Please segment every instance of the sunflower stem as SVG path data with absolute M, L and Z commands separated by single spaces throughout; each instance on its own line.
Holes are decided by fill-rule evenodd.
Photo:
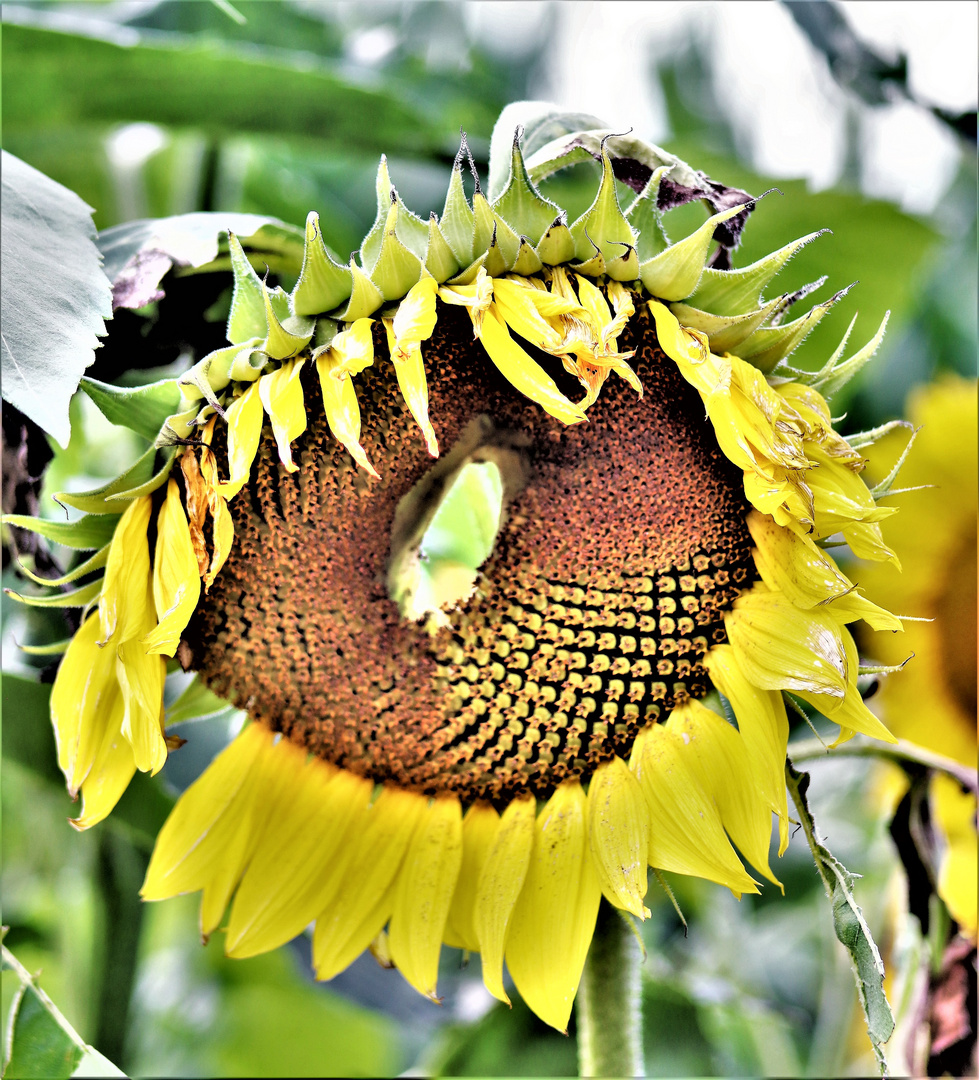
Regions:
M 583 1077 L 640 1077 L 644 1075 L 642 1044 L 641 985 L 641 945 L 621 914 L 602 898 L 595 931 L 587 957 L 577 998 L 579 1075 Z

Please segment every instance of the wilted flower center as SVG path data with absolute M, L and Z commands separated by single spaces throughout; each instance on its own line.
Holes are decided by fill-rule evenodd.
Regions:
M 527 789 L 544 798 L 566 777 L 585 777 L 614 754 L 627 756 L 637 732 L 687 698 L 702 698 L 710 688 L 702 656 L 724 638 L 723 613 L 752 578 L 741 474 L 720 453 L 699 397 L 659 348 L 646 315 L 636 316 L 622 338 L 645 389 L 643 398 L 612 374 L 584 424 L 566 427 L 512 389 L 486 358 L 464 313 L 440 306 L 438 327 L 426 348 L 431 416 L 444 454 L 436 464 L 402 398 L 384 348 L 356 382 L 363 418 L 362 443 L 381 480 L 368 479 L 328 431 L 315 378 L 304 383 L 310 427 L 293 448 L 299 472 L 285 473 L 267 430 L 248 486 L 232 503 L 236 540 L 231 556 L 187 630 L 183 658 L 213 689 L 320 756 L 355 772 L 434 793 L 450 789 L 463 797 L 502 800 Z M 397 557 L 412 534 L 412 514 L 422 514 L 467 464 L 489 462 L 498 467 L 504 493 L 499 535 L 467 598 L 426 620 L 405 618 L 392 596 L 392 534 Z M 539 358 L 565 391 L 578 398 L 580 389 L 553 358 Z

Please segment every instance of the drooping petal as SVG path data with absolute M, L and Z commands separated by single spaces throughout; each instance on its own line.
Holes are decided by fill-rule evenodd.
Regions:
M 838 621 L 847 622 L 862 618 L 874 629 L 900 631 L 902 626 L 901 620 L 855 591 L 853 584 L 838 568 L 833 560 L 808 537 L 792 529 L 779 526 L 770 518 L 753 511 L 746 520 L 756 547 L 755 562 L 763 581 L 771 589 L 783 592 L 796 607 L 807 609 L 828 603 Z
M 132 640 L 124 642 L 116 647 L 116 672 L 124 706 L 124 715 L 121 727 L 122 734 L 130 742 L 137 768 L 155 775 L 165 764 L 168 752 L 164 736 L 163 690 L 167 664 L 162 656 L 147 654 L 141 640 L 155 625 L 150 588 L 147 582 L 146 592 L 145 621 Z
M 762 794 L 741 735 L 728 722 L 698 701 L 692 700 L 674 710 L 666 725 L 666 729 L 679 735 L 686 745 L 687 760 L 691 762 L 706 791 L 710 793 L 718 809 L 725 830 L 741 852 L 756 869 L 772 882 L 779 884 L 770 868 L 768 855 L 772 830 L 771 810 Z
M 798 695 L 848 732 L 847 739 L 857 732 L 888 742 L 897 742 L 895 738 L 885 726 L 869 709 L 863 701 L 857 686 L 857 676 L 859 665 L 858 650 L 851 634 L 840 625 L 839 632 L 846 653 L 848 674 L 845 694 L 842 699 L 822 693 L 816 693 L 800 690 Z M 845 740 L 841 737 L 835 745 Z
M 103 739 L 107 725 L 119 696 L 119 686 L 115 671 L 115 654 L 112 646 L 100 647 L 101 622 L 98 613 L 93 613 L 84 622 L 71 640 L 60 665 L 51 693 L 50 704 L 57 749 L 59 767 L 65 775 L 69 791 L 74 796 L 87 776 Z
M 429 418 L 428 390 L 425 370 L 420 347 L 416 342 L 407 348 L 399 348 L 394 334 L 393 320 L 384 319 L 383 323 L 386 331 L 389 348 L 401 392 L 426 441 L 428 451 L 434 458 L 439 455 L 438 441 Z
M 410 289 L 400 304 L 393 320 L 393 333 L 399 350 L 411 351 L 414 347 L 430 337 L 436 324 L 436 296 L 438 289 L 438 284 L 432 276 L 424 276 Z
M 121 699 L 117 698 L 106 724 L 104 734 L 90 771 L 81 785 L 82 811 L 78 818 L 70 819 L 70 825 L 82 832 L 105 819 L 114 808 L 130 782 L 136 770 L 132 748 L 121 732 L 123 708 Z
M 490 358 L 507 380 L 519 391 L 540 405 L 549 413 L 566 424 L 578 423 L 586 419 L 585 412 L 562 394 L 552 379 L 529 354 L 513 341 L 504 321 L 496 309 L 491 306 L 485 313 L 479 333 L 479 337 Z
M 371 332 L 372 319 L 365 318 L 355 321 L 349 329 L 338 334 L 331 343 L 330 348 L 315 358 L 328 423 L 333 434 L 344 446 L 358 464 L 373 476 L 378 477 L 378 473 L 370 463 L 360 443 L 361 415 L 351 377 L 373 363 L 373 342 Z
M 201 586 L 197 559 L 190 537 L 187 519 L 176 480 L 170 478 L 166 498 L 157 518 L 157 536 L 153 574 L 153 592 L 158 624 L 142 641 L 147 653 L 174 656 L 182 633 L 195 609 L 200 596 Z
M 596 922 L 601 890 L 589 853 L 586 797 L 577 780 L 561 784 L 538 815 L 533 850 L 524 886 L 514 909 L 506 951 L 507 966 L 523 999 L 540 1018 L 560 1031 L 565 1032 Z
M 414 834 L 426 809 L 427 799 L 412 792 L 386 786 L 367 813 L 362 840 L 355 850 L 336 893 L 317 919 L 313 939 L 313 964 L 318 980 L 330 979 L 343 970 L 366 949 L 391 916 L 397 877 Z
M 649 847 L 649 814 L 639 782 L 622 759 L 616 756 L 612 761 L 600 765 L 589 782 L 588 799 L 588 817 L 590 848 L 603 893 L 616 906 L 629 911 L 639 919 L 643 919 L 650 914 L 643 901 L 647 888 L 647 859 Z
M 561 350 L 562 334 L 542 315 L 540 298 L 549 298 L 551 308 L 556 312 L 580 310 L 577 305 L 565 299 L 524 284 L 521 279 L 497 278 L 494 285 L 494 297 L 495 307 L 510 329 L 538 348 L 555 354 Z
M 709 792 L 705 791 L 683 738 L 657 723 L 641 732 L 634 744 L 630 767 L 639 780 L 649 808 L 650 820 L 649 864 L 657 868 L 705 878 L 726 886 L 738 896 L 746 892 L 757 892 L 757 886 L 742 866 L 725 834 L 718 810 Z
M 442 796 L 433 800 L 423 815 L 399 873 L 389 928 L 389 944 L 391 957 L 407 981 L 421 993 L 435 1000 L 440 949 L 447 916 L 461 865 L 463 837 L 461 808 L 456 796 Z
M 477 897 L 480 874 L 499 828 L 500 816 L 490 804 L 478 801 L 466 811 L 463 821 L 463 853 L 458 878 L 449 911 L 444 938 L 446 944 L 475 952 L 479 951 L 479 942 L 473 926 L 473 913 Z
M 208 590 L 229 556 L 234 540 L 234 528 L 233 519 L 225 499 L 217 495 L 213 510 L 212 554 L 209 568 L 204 577 L 204 589 Z
M 495 998 L 510 1003 L 503 986 L 502 972 L 504 956 L 513 910 L 525 882 L 534 845 L 536 806 L 533 797 L 514 798 L 504 811 L 480 873 L 472 917 L 473 928 L 480 950 L 484 985 Z
M 800 610 L 781 593 L 767 591 L 764 586 L 756 587 L 735 601 L 734 610 L 725 615 L 725 625 L 740 668 L 755 685 L 765 689 L 782 689 L 820 693 L 842 700 L 846 691 L 847 679 L 847 661 L 839 625 L 827 609 Z
M 159 900 L 204 888 L 205 894 L 202 906 L 202 932 L 206 935 L 217 925 L 249 855 L 261 835 L 262 826 L 253 813 L 256 795 L 267 805 L 275 800 L 272 793 L 262 781 L 262 760 L 273 755 L 274 735 L 260 724 L 251 724 L 213 760 L 203 774 L 183 793 L 159 833 L 141 891 L 144 900 Z M 290 780 L 289 762 L 278 755 L 276 775 Z
M 492 302 L 494 293 L 494 281 L 481 265 L 474 280 L 469 285 L 441 286 L 438 291 L 438 297 L 447 304 L 466 307 L 472 319 L 475 333 L 478 337 L 484 315 Z
M 276 370 L 260 378 L 258 382 L 259 395 L 263 406 L 271 422 L 280 460 L 289 472 L 297 472 L 299 467 L 293 462 L 290 444 L 306 430 L 307 421 L 300 375 L 304 362 L 303 358 L 287 360 Z
M 141 633 L 145 617 L 149 583 L 151 579 L 149 549 L 147 535 L 152 509 L 152 497 L 147 495 L 132 501 L 121 517 L 114 532 L 99 603 L 99 613 L 103 643 L 113 638 L 115 643 L 126 641 Z
M 786 850 L 789 838 L 787 796 L 784 774 L 789 727 L 784 700 L 779 691 L 761 689 L 746 678 L 737 663 L 732 646 L 725 644 L 711 648 L 703 660 L 713 684 L 731 703 L 747 750 L 752 763 L 752 772 L 769 807 L 779 816 L 779 856 Z
M 272 810 L 236 893 L 228 925 L 225 950 L 230 957 L 248 957 L 280 946 L 298 934 L 319 915 L 338 885 L 338 874 L 361 836 L 373 785 L 370 781 L 312 757 L 294 776 L 287 799 L 281 800 Z
M 227 410 L 227 440 L 230 480 L 219 485 L 219 492 L 226 499 L 232 499 L 247 482 L 260 440 L 263 423 L 263 410 L 258 381 L 250 385 L 241 396 L 236 399 Z

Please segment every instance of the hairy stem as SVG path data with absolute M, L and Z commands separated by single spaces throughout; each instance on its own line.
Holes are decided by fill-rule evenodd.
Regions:
M 893 744 L 865 741 L 858 738 L 831 750 L 819 739 L 809 739 L 790 744 L 788 748 L 788 756 L 794 763 L 820 759 L 829 756 L 876 757 L 900 765 L 907 762 L 949 775 L 967 790 L 977 793 L 977 775 L 976 770 L 905 740 L 900 740 Z
M 644 1075 L 642 1047 L 641 982 L 641 945 L 621 914 L 603 898 L 600 908 L 595 932 L 588 954 L 577 999 L 579 1074 L 583 1077 L 640 1077 Z

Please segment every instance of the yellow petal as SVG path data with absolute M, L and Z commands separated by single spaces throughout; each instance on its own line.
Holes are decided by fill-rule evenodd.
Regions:
M 709 345 L 706 336 L 695 331 L 684 328 L 668 308 L 658 301 L 650 300 L 648 305 L 654 317 L 657 339 L 664 352 L 676 362 L 681 372 L 688 381 L 703 393 L 710 393 L 714 387 L 713 383 L 703 383 L 699 371 L 711 372 L 711 367 L 703 368 L 710 355 Z
M 494 291 L 494 279 L 487 274 L 484 268 L 480 265 L 475 279 L 467 286 L 441 286 L 438 291 L 438 297 L 448 304 L 466 307 L 469 311 L 477 336 L 480 330 L 484 314 L 492 302 Z
M 269 794 L 259 780 L 263 756 L 272 756 L 274 735 L 260 724 L 250 725 L 215 758 L 201 776 L 182 794 L 158 835 L 141 893 L 144 900 L 158 900 L 201 889 L 216 878 L 228 876 L 223 872 L 228 863 L 244 857 L 243 849 L 260 831 L 249 808 L 256 793 L 261 793 L 268 803 Z M 287 760 L 279 762 L 278 774 L 291 779 L 287 754 Z M 301 769 L 303 756 L 296 750 L 296 767 Z M 237 883 L 238 875 L 233 875 L 228 895 Z
M 746 520 L 756 547 L 755 562 L 763 581 L 770 589 L 781 591 L 795 606 L 806 609 L 830 603 L 832 613 L 842 623 L 864 618 L 873 629 L 898 631 L 903 628 L 900 619 L 853 590 L 853 584 L 838 568 L 833 560 L 808 537 L 778 525 L 769 517 L 752 512 Z
M 148 653 L 174 656 L 182 633 L 195 609 L 199 599 L 201 586 L 197 558 L 190 539 L 187 520 L 178 486 L 174 479 L 169 479 L 166 498 L 157 518 L 157 536 L 153 575 L 153 595 L 159 624 L 141 642 Z
M 589 783 L 588 798 L 588 820 L 591 853 L 603 892 L 611 903 L 630 912 L 641 920 L 650 914 L 642 902 L 647 890 L 647 859 L 649 847 L 649 815 L 639 782 L 622 759 L 616 757 L 612 761 L 599 765 Z
M 513 799 L 503 813 L 480 873 L 472 918 L 473 929 L 479 944 L 484 985 L 494 997 L 509 1004 L 503 985 L 502 973 L 504 956 L 513 910 L 525 882 L 534 844 L 536 804 L 531 796 Z
M 594 929 L 602 891 L 589 855 L 586 796 L 577 781 L 562 783 L 538 815 L 532 855 L 524 886 L 514 909 L 506 951 L 507 964 L 516 986 L 527 1005 L 546 1023 L 565 1032 Z
M 582 307 L 587 314 L 589 323 L 596 342 L 600 341 L 604 330 L 611 321 L 612 317 L 609 306 L 601 292 L 591 281 L 580 275 L 576 275 L 578 296 Z
M 738 665 L 731 645 L 718 645 L 709 650 L 703 661 L 713 684 L 730 702 L 738 722 L 739 730 L 752 763 L 752 770 L 761 792 L 769 807 L 779 818 L 779 856 L 784 853 L 789 840 L 787 797 L 785 781 L 785 761 L 789 729 L 784 700 L 780 692 L 758 688 L 746 678 Z
M 736 601 L 734 609 L 724 617 L 729 640 L 734 649 L 739 667 L 754 684 L 762 688 L 823 693 L 842 700 L 847 686 L 847 662 L 839 625 L 826 608 L 806 611 L 797 608 L 783 595 L 757 586 Z
M 373 785 L 369 780 L 330 766 L 315 757 L 309 760 L 290 786 L 289 798 L 279 802 L 273 809 L 236 894 L 228 925 L 225 949 L 226 954 L 240 959 L 276 948 L 297 935 L 319 915 L 337 887 L 343 863 L 360 839 Z
M 103 739 L 109 720 L 119 698 L 119 686 L 115 671 L 115 653 L 112 647 L 99 647 L 101 627 L 99 615 L 95 613 L 89 616 L 72 638 L 62 660 L 51 692 L 50 707 L 56 741 L 59 766 L 65 775 L 69 790 L 74 796 L 87 776 Z
M 761 874 L 781 887 L 770 868 L 768 855 L 772 829 L 771 809 L 762 795 L 760 785 L 739 732 L 722 718 L 698 701 L 692 700 L 672 711 L 666 729 L 680 736 L 686 746 L 685 752 L 704 788 L 712 797 L 720 813 L 722 825 L 739 850 Z
M 428 394 L 427 381 L 420 347 L 416 344 L 407 349 L 399 348 L 395 339 L 392 320 L 384 318 L 383 323 L 386 331 L 389 348 L 401 392 L 412 414 L 424 436 L 429 453 L 436 458 L 439 453 L 438 442 L 428 414 Z
M 448 912 L 462 860 L 462 815 L 458 799 L 452 795 L 434 799 L 423 815 L 399 874 L 389 928 L 389 944 L 391 957 L 409 984 L 423 994 L 435 1000 L 439 955 Z
M 334 338 L 328 350 L 317 356 L 316 363 L 327 419 L 334 437 L 340 441 L 358 464 L 373 476 L 379 475 L 369 461 L 360 443 L 361 415 L 351 376 L 359 373 L 372 364 L 374 355 L 371 327 L 373 320 L 362 317 Z
M 757 886 L 743 868 L 724 832 L 718 811 L 711 794 L 705 790 L 683 738 L 657 723 L 640 733 L 633 748 L 630 767 L 639 780 L 649 808 L 650 818 L 649 863 L 656 868 L 705 878 L 726 886 L 738 896 L 745 892 L 757 892 Z
M 318 357 L 316 362 L 327 420 L 334 437 L 343 445 L 360 467 L 375 477 L 380 476 L 369 461 L 360 443 L 361 417 L 359 406 L 350 375 L 340 367 L 335 355 L 328 353 Z
M 828 718 L 850 732 L 849 739 L 854 731 L 891 743 L 897 741 L 880 720 L 871 712 L 863 701 L 857 686 L 857 676 L 859 665 L 858 651 L 852 636 L 846 629 L 841 627 L 840 632 L 847 660 L 848 675 L 845 695 L 842 699 L 824 694 L 799 691 L 799 696 L 814 706 Z
M 393 908 L 396 879 L 415 831 L 427 807 L 428 799 L 413 792 L 386 786 L 367 813 L 362 840 L 354 852 L 336 893 L 317 919 L 313 940 L 313 965 L 318 979 L 330 979 L 343 970 L 365 950 L 387 922 Z
M 398 310 L 393 320 L 393 331 L 398 350 L 410 351 L 422 341 L 427 340 L 431 335 L 436 324 L 436 297 L 438 285 L 433 277 L 427 276 L 420 279 L 408 292 L 399 305 Z
M 115 806 L 127 787 L 136 770 L 132 749 L 129 743 L 120 732 L 123 712 L 121 699 L 117 701 L 107 722 L 103 739 L 89 773 L 81 786 L 82 800 L 82 812 L 77 819 L 70 819 L 70 824 L 79 831 L 87 829 L 105 819 Z
M 122 643 L 117 647 L 116 672 L 124 706 L 124 716 L 121 728 L 123 736 L 130 742 L 137 768 L 155 775 L 166 763 L 167 749 L 164 734 L 163 690 L 167 664 L 162 656 L 148 655 L 140 640 L 155 623 L 148 587 L 146 611 L 149 617 L 135 639 Z
M 977 863 L 976 798 L 974 794 L 962 790 L 952 778 L 941 774 L 932 779 L 932 803 L 937 821 L 946 841 L 945 848 L 939 859 L 938 891 L 953 917 L 965 933 L 975 938 L 977 927 Z
M 446 924 L 445 943 L 474 952 L 479 952 L 479 942 L 473 926 L 473 913 L 478 893 L 479 877 L 499 828 L 500 816 L 489 803 L 475 802 L 467 811 L 463 820 L 463 850 L 462 861 Z
M 209 559 L 203 530 L 211 497 L 211 489 L 201 472 L 196 454 L 192 447 L 187 447 L 179 459 L 184 480 L 185 500 L 188 518 L 188 527 L 192 545 L 197 558 L 199 575 L 203 577 L 207 571 Z
M 263 410 L 257 381 L 230 405 L 227 411 L 228 432 L 227 437 L 229 470 L 230 476 L 228 481 L 219 485 L 219 492 L 226 499 L 232 499 L 247 481 L 259 444 L 263 423 Z
M 566 424 L 578 423 L 586 419 L 584 412 L 561 393 L 551 377 L 518 345 L 511 338 L 505 322 L 492 305 L 486 312 L 481 326 L 479 335 L 487 354 L 503 375 L 516 389 L 540 405 L 549 413 Z
M 261 377 L 258 382 L 259 396 L 272 425 L 280 460 L 289 472 L 298 472 L 298 466 L 293 463 L 290 444 L 306 430 L 307 421 L 300 375 L 304 362 L 303 358 L 286 360 L 279 369 Z
M 553 353 L 560 349 L 562 342 L 562 334 L 542 316 L 537 297 L 549 297 L 562 308 L 576 310 L 577 306 L 564 299 L 506 278 L 498 278 L 494 286 L 494 302 L 497 310 L 510 329 L 538 348 Z
M 143 632 L 147 599 L 147 588 L 151 578 L 147 532 L 150 521 L 152 505 L 152 496 L 143 496 L 131 502 L 116 526 L 108 558 L 99 605 L 99 612 L 103 643 L 113 636 L 116 643 L 126 641 Z
M 209 589 L 217 575 L 229 556 L 234 540 L 234 528 L 233 519 L 225 499 L 221 496 L 216 496 L 213 512 L 213 528 L 212 541 L 213 551 L 209 568 L 204 578 L 205 591 Z

